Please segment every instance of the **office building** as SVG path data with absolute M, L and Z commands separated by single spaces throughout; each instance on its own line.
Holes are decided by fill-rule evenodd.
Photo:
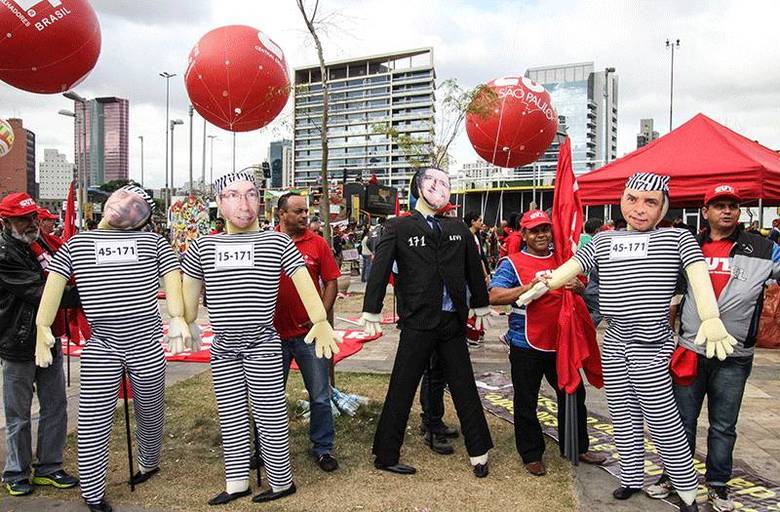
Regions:
M 270 142 L 267 161 L 269 162 L 271 175 L 270 182 L 270 187 L 275 188 L 279 188 L 284 186 L 284 176 L 289 174 L 289 170 L 285 168 L 285 164 L 284 153 L 287 148 L 288 154 L 292 147 L 292 141 L 287 139 Z M 288 167 L 292 163 L 288 159 L 286 163 Z
M 642 147 L 655 140 L 659 137 L 659 133 L 653 129 L 654 121 L 653 119 L 640 119 L 640 131 L 637 135 L 637 149 Z
M 294 185 L 294 163 L 292 145 L 282 146 L 282 188 L 292 188 Z
M 0 158 L 0 198 L 10 193 L 23 192 L 27 193 L 34 198 L 38 198 L 35 167 L 36 158 L 35 154 L 36 144 L 35 134 L 31 131 L 24 128 L 22 119 L 13 118 L 6 120 L 13 130 L 15 138 L 13 146 L 9 152 L 4 157 Z
M 600 71 L 594 71 L 594 62 L 585 62 L 565 65 L 529 68 L 524 76 L 543 85 L 550 94 L 552 104 L 559 116 L 565 119 L 567 132 L 571 140 L 573 169 L 577 175 L 602 166 L 617 157 L 618 79 L 613 67 Z M 557 144 L 554 144 L 536 165 L 544 174 L 554 172 L 557 160 Z
M 104 97 L 89 100 L 84 104 L 75 101 L 76 122 L 75 127 L 75 146 L 77 150 L 77 162 L 81 162 L 82 151 L 86 151 L 87 186 L 96 187 L 113 180 L 129 178 L 128 140 L 129 136 L 129 100 L 113 97 Z M 86 149 L 81 142 L 82 119 L 86 119 Z
M 52 200 L 66 200 L 70 184 L 74 178 L 74 165 L 68 161 L 66 155 L 61 153 L 55 149 L 48 148 L 44 150 L 44 159 L 39 165 L 39 195 L 41 199 Z
M 420 148 L 430 148 L 433 143 L 433 133 L 435 104 L 435 78 L 432 47 L 402 52 L 397 52 L 327 63 L 329 87 L 329 115 L 327 127 L 329 146 L 328 174 L 330 179 L 341 180 L 346 171 L 349 181 L 361 178 L 365 181 L 372 175 L 376 175 L 380 183 L 398 187 L 404 195 L 414 168 L 410 159 L 425 166 L 428 153 L 423 149 L 417 154 L 406 153 L 388 136 L 389 128 L 400 134 L 409 136 L 420 142 Z M 320 133 L 322 102 L 322 78 L 319 65 L 295 68 L 295 128 L 293 141 L 294 161 L 294 187 L 310 187 L 319 185 L 322 160 Z

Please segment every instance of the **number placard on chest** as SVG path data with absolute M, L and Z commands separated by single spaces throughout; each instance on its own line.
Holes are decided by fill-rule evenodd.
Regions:
M 648 254 L 650 235 L 631 235 L 629 236 L 612 237 L 610 247 L 609 260 L 646 259 Z
M 138 248 L 135 240 L 112 240 L 108 241 L 95 241 L 95 253 L 96 261 L 97 265 L 133 262 L 138 262 Z
M 229 244 L 220 243 L 215 245 L 215 269 L 243 268 L 250 268 L 254 267 L 255 258 L 254 247 L 253 243 Z

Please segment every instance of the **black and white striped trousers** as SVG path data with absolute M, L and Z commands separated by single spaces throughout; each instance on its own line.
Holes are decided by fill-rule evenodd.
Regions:
M 669 364 L 675 345 L 673 337 L 662 343 L 651 344 L 627 343 L 610 336 L 608 329 L 602 348 L 602 362 L 605 388 L 609 410 L 614 426 L 614 436 L 620 459 L 620 486 L 642 489 L 644 482 L 644 422 L 647 423 L 651 438 L 657 449 L 666 470 L 676 490 L 689 491 L 697 488 L 698 481 L 678 410 L 673 395 Z
M 136 438 L 139 465 L 147 469 L 159 467 L 164 421 L 165 368 L 166 363 L 163 349 L 158 337 L 142 342 L 138 341 L 133 343 L 111 342 L 93 337 L 87 344 L 81 356 L 80 391 L 77 434 L 78 460 L 81 494 L 87 503 L 94 504 L 104 500 L 108 460 L 108 446 L 123 369 L 127 368 L 134 400 L 134 407 L 136 422 Z
M 248 395 L 259 438 L 261 454 L 270 485 L 275 488 L 287 488 L 292 482 L 289 435 L 289 426 L 284 385 L 281 341 L 273 329 L 264 329 L 261 334 L 253 333 L 254 340 L 247 341 L 247 333 L 218 333 L 211 350 L 211 362 L 213 381 L 222 436 L 225 467 L 226 482 L 248 480 L 251 448 L 247 396 Z

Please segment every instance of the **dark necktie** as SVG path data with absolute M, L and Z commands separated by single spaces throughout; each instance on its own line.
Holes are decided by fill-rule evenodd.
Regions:
M 426 218 L 429 223 L 430 223 L 435 234 L 439 237 L 441 236 L 442 232 L 438 219 L 432 216 L 427 216 Z

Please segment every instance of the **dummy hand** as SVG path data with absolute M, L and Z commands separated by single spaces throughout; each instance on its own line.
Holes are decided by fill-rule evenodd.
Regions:
M 170 320 L 168 332 L 168 347 L 170 352 L 174 355 L 184 352 L 185 346 L 191 344 L 191 335 L 187 324 L 183 317 L 172 317 Z
M 716 355 L 721 361 L 726 359 L 727 355 L 732 353 L 737 342 L 727 331 L 720 318 L 712 318 L 702 322 L 694 342 L 699 345 L 706 344 L 706 357 L 711 358 Z
M 381 318 L 380 314 L 375 314 L 363 312 L 359 321 L 359 325 L 363 326 L 363 330 L 368 336 L 372 336 L 382 333 L 381 324 Z
M 518 306 L 523 306 L 537 299 L 549 291 L 549 288 L 545 282 L 541 281 L 533 285 L 530 290 L 527 291 L 520 296 L 515 303 Z
M 468 316 L 469 318 L 476 317 L 475 320 L 474 328 L 479 331 L 488 326 L 487 325 L 487 319 L 490 314 L 490 308 L 491 307 L 487 306 L 474 309 L 470 309 Z
M 340 350 L 337 345 L 341 340 L 333 330 L 328 321 L 321 321 L 314 324 L 303 340 L 307 343 L 315 342 L 315 352 L 317 357 L 322 358 L 322 357 L 331 358 L 333 354 L 338 353 Z
M 55 344 L 55 340 L 50 327 L 42 326 L 38 325 L 36 333 L 36 344 L 35 357 L 36 365 L 42 368 L 47 368 L 52 364 L 53 360 L 51 349 Z

